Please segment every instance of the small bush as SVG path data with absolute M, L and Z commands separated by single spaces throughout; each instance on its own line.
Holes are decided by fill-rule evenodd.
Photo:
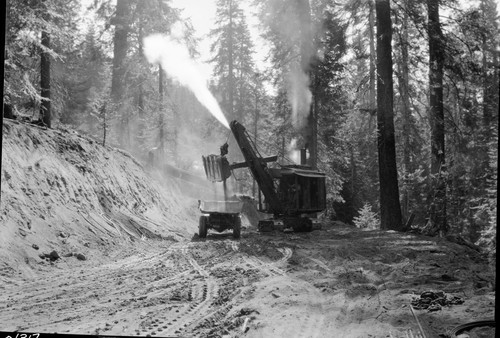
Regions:
M 377 216 L 377 214 L 372 211 L 372 207 L 369 203 L 365 203 L 365 204 L 358 212 L 359 216 L 353 218 L 354 225 L 358 228 L 370 230 L 379 229 L 380 225 L 380 222 Z

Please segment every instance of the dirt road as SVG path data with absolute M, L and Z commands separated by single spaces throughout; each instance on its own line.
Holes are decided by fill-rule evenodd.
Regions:
M 322 230 L 310 233 L 260 234 L 246 228 L 240 240 L 233 240 L 230 234 L 211 234 L 203 241 L 194 236 L 191 241 L 179 242 L 148 240 L 105 253 L 99 258 L 90 256 L 85 262 L 71 257 L 64 257 L 52 263 L 42 261 L 38 265 L 38 277 L 29 279 L 13 276 L 11 271 L 3 271 L 0 298 L 0 330 L 98 334 L 105 335 L 228 337 L 387 337 L 405 337 L 408 330 L 418 333 L 418 326 L 409 308 L 410 301 L 425 291 L 438 290 L 463 299 L 463 304 L 444 306 L 438 311 L 415 310 L 428 338 L 444 334 L 446 330 L 468 321 L 492 318 L 494 309 L 493 273 L 488 271 L 487 263 L 474 250 L 452 243 L 420 236 L 379 231 L 364 232 L 353 228 L 329 224 Z

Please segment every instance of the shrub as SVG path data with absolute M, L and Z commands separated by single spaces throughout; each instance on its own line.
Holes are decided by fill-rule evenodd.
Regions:
M 372 211 L 372 207 L 369 203 L 365 203 L 363 207 L 358 211 L 359 216 L 353 218 L 354 225 L 358 228 L 370 230 L 379 229 L 380 227 L 380 222 L 377 216 L 377 214 Z

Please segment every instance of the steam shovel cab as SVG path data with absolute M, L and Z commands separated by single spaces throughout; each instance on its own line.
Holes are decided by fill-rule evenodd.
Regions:
M 269 214 L 273 217 L 258 222 L 258 230 L 262 232 L 276 230 L 282 231 L 288 229 L 295 231 L 310 231 L 321 228 L 321 224 L 316 217 L 318 212 L 323 212 L 326 208 L 326 175 L 305 165 L 282 165 L 278 168 L 271 168 L 267 166 L 268 163 L 277 161 L 277 156 L 263 157 L 261 156 L 246 129 L 236 121 L 230 122 L 230 128 L 245 160 L 244 162 L 229 164 L 225 156 L 229 152 L 227 143 L 220 147 L 221 154 L 202 157 L 207 179 L 213 182 L 224 182 L 231 175 L 231 171 L 240 168 L 248 168 L 258 185 L 259 189 L 259 211 Z M 206 230 L 213 222 L 220 229 L 227 227 L 231 216 L 226 212 L 222 213 L 205 208 L 207 213 L 200 221 L 200 237 L 206 236 Z M 265 200 L 263 208 L 260 202 L 260 191 L 263 195 Z
M 283 211 L 279 215 L 275 215 L 275 220 L 266 220 L 259 222 L 258 226 L 260 231 L 269 231 L 272 223 L 272 227 L 277 230 L 292 229 L 295 231 L 309 231 L 322 228 L 320 224 L 315 218 L 318 213 L 323 212 L 326 208 L 326 178 L 325 174 L 319 171 L 313 170 L 308 166 L 302 165 L 290 165 L 279 168 L 269 168 L 268 171 L 275 182 L 277 182 L 277 189 L 278 197 Z M 272 212 L 272 210 L 267 210 L 267 212 Z

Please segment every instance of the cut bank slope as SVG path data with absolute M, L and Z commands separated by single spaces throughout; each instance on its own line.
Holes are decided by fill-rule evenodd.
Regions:
M 79 258 L 99 260 L 104 250 L 112 250 L 114 246 L 147 238 L 169 238 L 174 240 L 186 237 L 196 231 L 196 200 L 182 195 L 179 181 L 154 175 L 146 172 L 140 163 L 124 152 L 101 144 L 70 131 L 44 129 L 34 126 L 4 119 L 1 180 L 0 225 L 0 272 L 3 277 L 13 273 L 33 275 L 40 266 L 49 263 L 49 256 L 45 261 L 42 257 L 56 251 L 59 256 L 75 256 L 80 253 Z

